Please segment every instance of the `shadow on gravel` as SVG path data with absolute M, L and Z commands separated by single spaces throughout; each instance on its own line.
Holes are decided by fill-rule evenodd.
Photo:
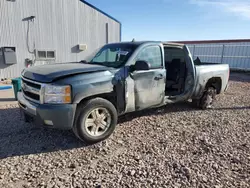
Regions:
M 42 153 L 53 152 L 63 150 L 69 150 L 75 148 L 87 147 L 87 145 L 78 140 L 75 136 L 72 131 L 63 131 L 59 130 L 42 128 L 29 123 L 25 123 L 21 117 L 20 108 L 9 108 L 7 109 L 0 109 L 0 159 L 17 156 Z M 186 111 L 203 111 L 193 107 L 188 101 L 184 103 L 170 104 L 166 106 L 159 108 L 130 113 L 122 116 L 119 119 L 119 123 L 122 123 L 133 120 L 135 118 L 146 116 L 157 115 Z M 250 109 L 250 106 L 246 107 L 219 108 L 211 109 L 214 110 L 239 110 Z
M 119 118 L 119 122 L 117 123 L 122 123 L 127 122 L 139 117 L 155 115 L 159 115 L 163 114 L 179 112 L 192 111 L 202 111 L 200 112 L 204 111 L 200 109 L 193 106 L 192 105 L 190 102 L 183 102 L 181 103 L 169 104 L 165 106 L 158 108 L 148 110 L 144 110 L 127 114 L 124 115 Z M 217 108 L 207 109 L 210 110 L 216 111 L 227 110 L 241 110 L 250 109 L 250 106 L 243 107 L 239 107 L 235 106 L 236 107 L 229 107 Z
M 123 123 L 129 121 L 130 121 L 135 118 L 146 116 L 157 115 L 171 113 L 183 111 L 195 111 L 200 110 L 194 107 L 188 102 L 184 102 L 182 103 L 168 104 L 168 105 L 158 108 L 151 109 L 147 110 L 137 111 L 139 112 L 134 112 L 127 114 L 124 115 L 119 118 L 119 123 Z
M 250 109 L 250 106 L 246 107 L 239 107 L 235 106 L 237 107 L 222 108 L 214 108 L 211 110 L 243 110 Z
M 250 73 L 240 73 L 232 72 L 230 75 L 230 81 L 243 82 L 250 82 Z
M 34 125 L 29 123 L 25 123 L 21 117 L 19 108 L 11 108 L 7 109 L 0 109 L 0 160 L 7 157 L 11 157 L 24 155 L 44 153 L 57 151 L 62 150 L 66 150 L 76 148 L 85 147 L 86 145 L 79 141 L 71 131 L 63 131 L 38 127 Z

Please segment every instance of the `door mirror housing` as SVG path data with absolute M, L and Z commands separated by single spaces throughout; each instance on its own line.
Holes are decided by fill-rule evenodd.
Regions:
M 131 66 L 131 71 L 133 72 L 134 71 L 138 71 L 149 70 L 150 68 L 150 64 L 148 62 L 140 60 L 139 60 L 134 63 L 136 64 Z

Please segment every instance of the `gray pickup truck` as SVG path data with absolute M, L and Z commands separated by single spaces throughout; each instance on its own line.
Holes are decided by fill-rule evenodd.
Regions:
M 30 67 L 22 72 L 22 91 L 18 93 L 18 97 L 19 105 L 23 112 L 26 121 L 32 121 L 43 126 L 48 127 L 62 129 L 72 129 L 78 138 L 88 143 L 93 143 L 101 141 L 109 137 L 114 130 L 117 123 L 118 116 L 130 112 L 151 108 L 159 107 L 170 103 L 174 103 L 191 99 L 199 107 L 203 109 L 209 108 L 214 100 L 215 95 L 224 92 L 228 86 L 229 74 L 229 66 L 226 64 L 205 64 L 194 62 L 187 46 L 182 44 L 158 42 L 123 42 L 105 45 L 93 54 L 90 58 L 80 62 L 53 64 Z

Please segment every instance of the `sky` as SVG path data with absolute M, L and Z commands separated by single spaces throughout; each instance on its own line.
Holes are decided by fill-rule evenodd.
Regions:
M 250 0 L 123 0 L 86 0 L 90 3 L 117 19 L 122 23 L 122 41 L 129 41 L 133 39 L 138 40 L 153 40 L 170 41 L 193 40 L 206 40 L 229 39 L 237 39 L 250 38 Z

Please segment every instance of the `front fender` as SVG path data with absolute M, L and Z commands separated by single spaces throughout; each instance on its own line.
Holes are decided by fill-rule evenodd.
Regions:
M 93 96 L 103 94 L 109 93 L 113 92 L 114 89 L 112 84 L 107 82 L 108 83 L 103 83 L 91 84 L 83 86 L 80 91 L 76 93 L 73 99 L 73 103 L 77 104 L 81 102 L 84 99 Z
M 72 101 L 75 105 L 79 103 L 84 99 L 88 97 L 97 95 L 102 94 L 109 93 L 113 92 L 114 88 L 114 83 L 112 82 L 114 79 L 114 74 L 109 71 L 102 71 L 104 72 L 99 72 L 80 74 L 72 76 L 62 79 L 61 79 L 54 83 L 60 85 L 65 85 L 70 84 L 72 87 Z

